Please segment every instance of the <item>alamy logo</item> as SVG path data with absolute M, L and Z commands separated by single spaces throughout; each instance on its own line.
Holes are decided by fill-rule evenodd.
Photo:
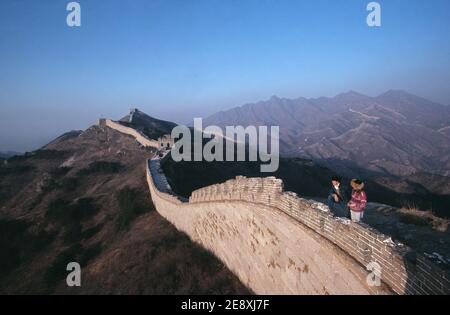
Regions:
M 67 265 L 66 270 L 71 272 L 66 276 L 66 282 L 69 287 L 73 287 L 75 286 L 80 287 L 81 285 L 81 268 L 79 263 L 75 262 L 71 262 Z
M 377 2 L 369 2 L 367 6 L 366 10 L 371 12 L 368 14 L 366 22 L 369 27 L 380 27 L 381 25 L 381 5 Z
M 374 287 L 375 286 L 379 287 L 381 284 L 381 265 L 376 262 L 371 262 L 367 265 L 366 269 L 371 272 L 367 275 L 366 281 L 368 286 Z
M 77 27 L 81 26 L 81 7 L 79 3 L 77 2 L 71 2 L 67 4 L 66 9 L 66 10 L 71 12 L 67 15 L 66 22 L 69 27 Z
M 192 142 L 191 131 L 187 126 L 178 126 L 173 129 L 171 135 L 172 139 L 177 139 L 171 152 L 172 158 L 175 162 L 184 161 L 200 161 L 204 160 L 208 162 L 217 161 L 246 161 L 246 157 L 248 152 L 248 161 L 260 161 L 268 164 L 263 164 L 259 167 L 261 172 L 275 172 L 279 166 L 279 126 L 270 126 L 270 134 L 267 126 L 248 126 L 245 128 L 242 126 L 227 126 L 224 134 L 221 128 L 217 126 L 209 126 L 203 129 L 202 118 L 195 118 L 193 132 L 194 138 Z M 210 140 L 204 144 L 203 139 Z M 225 154 L 224 151 L 224 140 L 225 142 Z M 193 143 L 194 149 L 192 152 L 192 145 Z

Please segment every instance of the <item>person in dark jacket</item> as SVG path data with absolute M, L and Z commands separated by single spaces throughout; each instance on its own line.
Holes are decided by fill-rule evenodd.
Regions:
M 341 184 L 341 179 L 337 176 L 333 176 L 331 182 L 332 186 L 330 190 L 328 195 L 327 204 L 330 209 L 336 216 L 343 217 L 349 217 L 349 213 L 347 205 L 348 198 L 345 190 Z

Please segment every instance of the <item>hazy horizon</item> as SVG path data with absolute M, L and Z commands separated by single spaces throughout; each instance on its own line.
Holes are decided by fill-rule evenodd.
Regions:
M 257 103 L 260 101 L 265 101 L 275 96 L 281 98 L 287 98 L 286 96 L 273 94 L 265 99 L 257 100 L 250 102 L 246 102 L 241 104 L 233 105 L 218 110 L 202 116 L 197 115 L 193 115 L 186 121 L 175 121 L 165 117 L 161 116 L 155 116 L 144 107 L 135 106 L 131 107 L 124 107 L 123 113 L 116 117 L 102 115 L 94 118 L 92 122 L 89 122 L 83 127 L 65 130 L 61 132 L 54 135 L 47 139 L 41 138 L 42 139 L 40 143 L 32 144 L 30 148 L 25 150 L 15 149 L 0 149 L 0 152 L 6 153 L 8 152 L 23 153 L 38 149 L 43 146 L 65 133 L 75 130 L 84 130 L 92 125 L 97 123 L 98 118 L 110 118 L 116 120 L 120 119 L 128 114 L 131 108 L 137 108 L 141 111 L 155 118 L 165 120 L 171 121 L 180 124 L 184 124 L 188 125 L 194 118 L 199 117 L 205 118 L 210 115 L 219 112 L 253 103 Z M 378 94 L 374 95 L 367 95 L 354 90 L 349 90 L 333 95 L 324 95 L 312 97 L 305 97 L 308 99 L 313 99 L 322 97 L 326 97 L 331 98 L 344 93 L 355 92 L 367 96 L 371 97 L 375 97 L 383 93 Z M 299 98 L 305 96 L 299 96 L 295 97 L 289 97 L 289 99 L 294 99 Z M 446 104 L 441 104 L 443 105 L 450 106 Z M 414 94 L 416 96 L 422 96 Z M 408 91 L 403 91 L 408 93 Z M 388 90 L 383 92 L 390 91 Z
M 81 0 L 81 27 L 70 28 L 66 24 L 68 0 L 30 2 L 6 0 L 0 4 L 0 151 L 27 151 L 36 149 L 65 132 L 90 127 L 100 116 L 117 119 L 127 114 L 129 108 L 136 107 L 154 117 L 185 124 L 197 116 L 206 117 L 218 111 L 267 99 L 274 95 L 288 98 L 333 96 L 351 90 L 373 97 L 392 89 L 403 90 L 441 104 L 450 105 L 450 22 L 448 18 L 450 4 L 447 0 L 419 1 L 379 1 L 382 7 L 382 27 L 369 29 L 366 22 L 368 0 L 340 1 L 199 1 L 149 1 L 137 0 L 132 3 L 121 1 L 96 2 Z

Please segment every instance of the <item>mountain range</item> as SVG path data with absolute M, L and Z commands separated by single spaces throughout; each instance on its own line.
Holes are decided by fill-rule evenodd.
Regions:
M 20 155 L 21 153 L 14 151 L 1 151 L 0 154 L 0 159 L 6 159 L 16 155 Z
M 203 120 L 204 126 L 213 125 L 224 127 L 229 125 L 256 126 L 267 125 L 280 127 L 280 153 L 285 156 L 308 158 L 344 173 L 364 173 L 387 174 L 398 176 L 409 176 L 419 173 L 425 173 L 443 176 L 450 176 L 450 106 L 435 103 L 403 91 L 391 90 L 374 98 L 352 91 L 332 97 L 286 99 L 274 96 L 268 100 L 245 105 L 217 113 Z

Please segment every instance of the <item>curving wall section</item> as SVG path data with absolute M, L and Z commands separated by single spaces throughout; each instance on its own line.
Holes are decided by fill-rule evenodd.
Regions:
M 103 126 L 109 127 L 120 132 L 131 136 L 135 138 L 137 142 L 146 147 L 148 147 L 159 148 L 159 144 L 158 141 L 149 139 L 144 135 L 138 131 L 132 128 L 123 125 L 110 119 L 100 119 L 99 121 L 99 125 L 105 127 Z
M 329 212 L 328 208 L 324 205 L 300 198 L 295 193 L 282 191 L 282 182 L 274 178 L 252 178 L 238 177 L 234 180 L 200 189 L 193 192 L 190 199 L 190 203 L 217 202 L 224 202 L 238 200 L 253 204 L 265 205 L 288 215 L 296 221 L 322 237 L 342 250 L 362 266 L 380 266 L 375 269 L 379 271 L 382 281 L 397 294 L 448 294 L 450 286 L 448 274 L 422 255 L 416 253 L 410 248 L 400 243 L 394 243 L 391 238 L 362 223 L 354 223 L 349 220 L 336 217 Z
M 193 240 L 212 252 L 250 288 L 257 294 L 353 294 L 390 293 L 386 287 L 369 287 L 366 283 L 367 272 L 343 252 L 284 213 L 268 206 L 239 199 L 238 191 L 234 197 L 224 199 L 224 193 L 217 190 L 219 186 L 208 187 L 204 194 L 200 191 L 188 201 L 179 198 L 170 192 L 170 188 L 160 167 L 160 160 L 156 159 L 148 161 L 147 178 L 150 192 L 157 211 Z M 273 184 L 270 190 L 279 188 L 279 181 L 268 179 L 267 184 Z M 248 179 L 247 187 L 252 188 L 260 182 L 256 179 Z M 238 181 L 243 184 L 247 180 L 239 177 Z M 252 196 L 250 192 L 245 192 L 246 197 Z
M 258 294 L 450 294 L 449 274 L 420 254 L 401 244 L 396 244 L 388 237 L 366 225 L 333 216 L 325 205 L 298 197 L 295 193 L 283 191 L 283 182 L 275 178 L 249 178 L 241 177 L 194 191 L 188 201 L 173 193 L 161 167 L 167 155 L 163 159 L 155 158 L 146 162 L 147 180 L 152 199 L 158 212 L 195 241 L 212 252 L 250 288 Z M 373 277 L 377 273 L 382 280 L 378 286 Z

